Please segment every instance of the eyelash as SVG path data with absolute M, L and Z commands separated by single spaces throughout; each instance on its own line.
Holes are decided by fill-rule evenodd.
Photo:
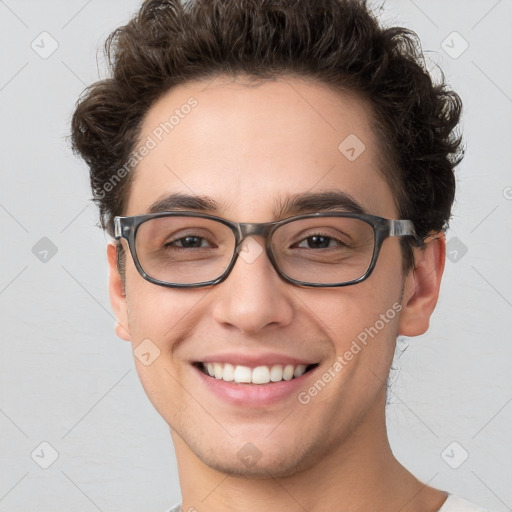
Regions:
M 177 242 L 179 242 L 188 238 L 195 238 L 203 240 L 206 240 L 211 246 L 212 244 L 212 240 L 204 236 L 197 234 L 190 233 L 185 236 L 178 238 L 164 244 L 164 247 L 174 247 L 178 249 L 181 249 L 186 250 L 190 248 L 181 247 L 174 245 Z
M 328 234 L 318 232 L 320 233 L 315 233 L 301 239 L 299 243 L 300 243 L 313 237 L 321 237 L 336 241 L 340 246 L 342 246 L 347 247 L 348 245 L 341 240 L 340 239 Z

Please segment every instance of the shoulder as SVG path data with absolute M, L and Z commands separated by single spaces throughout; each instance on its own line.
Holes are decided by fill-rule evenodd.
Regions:
M 464 499 L 458 496 L 453 494 L 449 494 L 445 502 L 441 508 L 438 512 L 491 512 Z

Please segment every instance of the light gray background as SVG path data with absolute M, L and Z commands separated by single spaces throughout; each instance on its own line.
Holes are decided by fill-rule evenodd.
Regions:
M 132 0 L 0 1 L 0 174 L 1 269 L 0 274 L 1 353 L 0 362 L 0 511 L 162 511 L 181 498 L 169 428 L 150 405 L 137 378 L 129 344 L 116 339 L 107 291 L 106 238 L 96 226 L 97 212 L 89 200 L 87 167 L 71 155 L 66 137 L 73 106 L 80 92 L 102 73 L 101 45 L 112 29 L 126 22 L 139 3 Z M 512 245 L 512 66 L 512 0 L 396 0 L 384 2 L 382 19 L 417 31 L 432 65 L 437 62 L 464 101 L 464 135 L 468 155 L 458 170 L 457 203 L 448 236 L 451 259 L 447 264 L 439 304 L 427 335 L 401 341 L 402 355 L 396 362 L 388 416 L 389 433 L 396 456 L 423 481 L 500 512 L 512 509 L 512 394 L 511 385 L 512 271 L 510 260 Z M 58 250 L 43 263 L 33 252 L 33 246 L 47 236 Z M 33 40 L 41 52 L 51 50 L 51 40 L 40 35 L 45 30 L 58 42 L 58 49 L 45 60 L 30 47 Z M 52 461 L 52 446 L 59 456 L 47 470 L 39 466 Z M 464 42 L 455 31 L 470 45 L 460 56 Z

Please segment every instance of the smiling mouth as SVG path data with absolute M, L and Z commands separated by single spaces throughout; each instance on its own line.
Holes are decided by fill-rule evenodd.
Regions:
M 292 380 L 300 377 L 314 368 L 318 366 L 318 363 L 308 365 L 300 364 L 296 365 L 288 364 L 277 364 L 269 366 L 261 365 L 253 368 L 241 365 L 235 365 L 228 363 L 210 362 L 206 363 L 198 362 L 193 364 L 203 373 L 214 379 L 241 384 L 248 384 L 263 385 Z

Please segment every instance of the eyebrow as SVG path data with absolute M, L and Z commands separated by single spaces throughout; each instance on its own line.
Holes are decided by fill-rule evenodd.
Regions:
M 274 202 L 273 213 L 275 219 L 281 219 L 291 216 L 320 211 L 335 211 L 362 214 L 367 211 L 349 194 L 340 190 L 330 190 L 322 192 L 309 192 L 290 195 L 282 199 L 278 199 Z M 219 202 L 208 196 L 189 195 L 182 193 L 172 193 L 162 197 L 150 205 L 147 213 L 157 213 L 176 210 L 195 211 L 213 214 L 220 216 L 227 208 L 225 203 Z

